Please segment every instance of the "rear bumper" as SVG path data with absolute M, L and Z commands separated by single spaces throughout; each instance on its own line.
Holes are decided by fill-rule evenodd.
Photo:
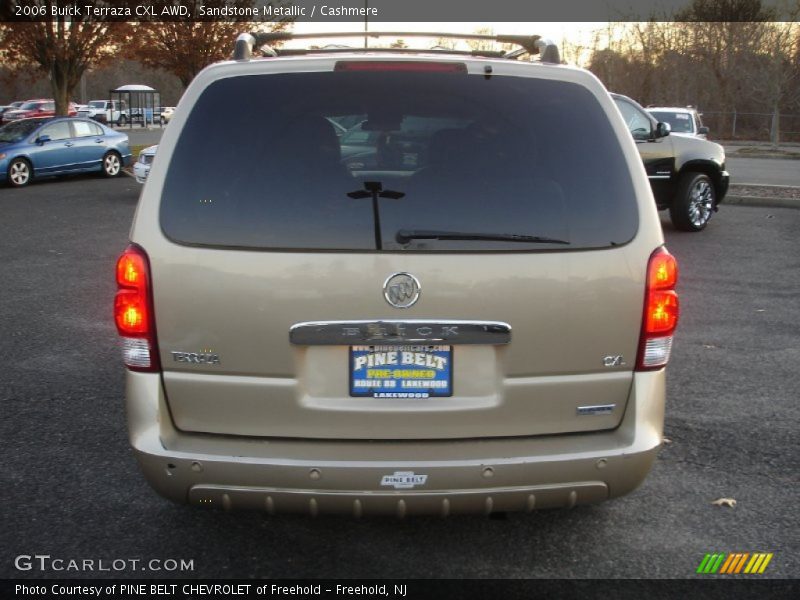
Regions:
M 177 502 L 231 509 L 250 508 L 275 513 L 281 512 L 409 515 L 520 511 L 589 503 L 625 494 L 636 488 L 647 475 L 661 443 L 664 413 L 664 371 L 636 373 L 624 417 L 618 429 L 603 432 L 521 438 L 432 441 L 341 441 L 250 438 L 180 432 L 174 428 L 167 408 L 159 375 L 129 372 L 127 376 L 127 407 L 130 441 L 145 478 L 158 493 Z

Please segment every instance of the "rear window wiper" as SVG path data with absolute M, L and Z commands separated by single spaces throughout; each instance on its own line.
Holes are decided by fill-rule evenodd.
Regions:
M 409 241 L 429 239 L 436 240 L 470 240 L 503 241 L 529 243 L 556 244 L 570 245 L 569 241 L 540 236 L 508 233 L 509 234 L 495 233 L 475 233 L 451 231 L 421 230 L 407 230 L 401 229 L 396 233 L 395 238 L 399 244 L 407 244 Z

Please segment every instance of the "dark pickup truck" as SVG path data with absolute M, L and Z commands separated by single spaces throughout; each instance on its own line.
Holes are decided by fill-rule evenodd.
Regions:
M 727 192 L 729 184 L 729 175 L 725 168 L 725 151 L 720 145 L 703 139 L 669 135 L 669 126 L 659 122 L 635 101 L 623 95 L 611 94 L 635 140 L 651 185 L 658 209 L 669 209 L 672 222 L 677 229 L 685 231 L 699 231 L 705 228 L 713 213 L 717 211 Z

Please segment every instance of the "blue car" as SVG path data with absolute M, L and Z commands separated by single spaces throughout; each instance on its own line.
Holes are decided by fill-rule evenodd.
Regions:
M 27 185 L 33 178 L 98 171 L 107 177 L 116 177 L 121 173 L 122 167 L 131 164 L 131 154 L 127 135 L 117 132 L 94 121 L 78 118 L 56 117 L 52 118 L 32 118 L 12 122 L 0 128 L 0 178 L 4 175 L 10 186 L 19 187 Z

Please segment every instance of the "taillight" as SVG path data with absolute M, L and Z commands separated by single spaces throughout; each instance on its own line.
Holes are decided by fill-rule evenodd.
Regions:
M 134 244 L 130 244 L 117 261 L 116 273 L 117 289 L 114 307 L 115 324 L 123 342 L 123 361 L 130 369 L 140 371 L 158 371 L 159 365 L 155 326 L 152 305 L 152 295 L 149 263 L 145 250 Z
M 641 335 L 637 363 L 637 370 L 651 370 L 660 368 L 666 365 L 670 357 L 674 331 L 678 323 L 679 311 L 679 301 L 675 289 L 678 277 L 677 261 L 663 246 L 652 253 L 648 262 L 645 301 Z

